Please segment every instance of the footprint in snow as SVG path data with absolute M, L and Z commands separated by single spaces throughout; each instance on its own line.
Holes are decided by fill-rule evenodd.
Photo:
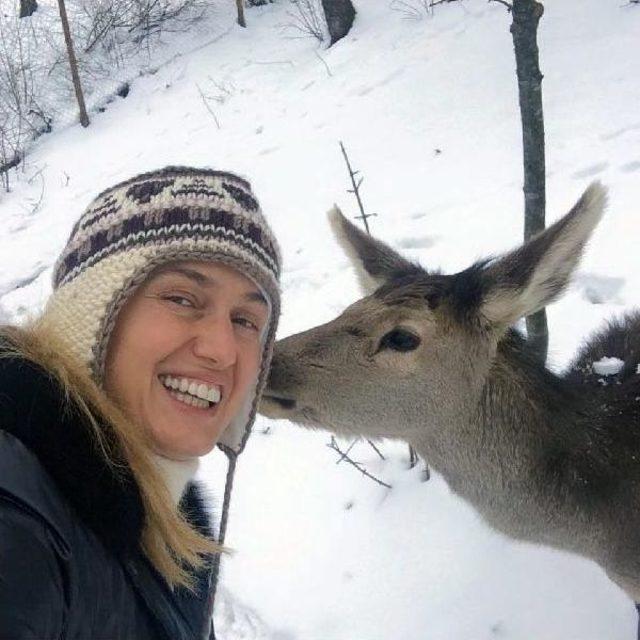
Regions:
M 631 173 L 636 171 L 640 171 L 640 161 L 633 161 L 620 166 L 620 170 L 626 173 Z
M 378 87 L 383 86 L 387 84 L 403 74 L 405 69 L 399 68 L 389 74 L 378 83 L 377 84 Z
M 398 246 L 404 249 L 419 249 L 428 248 L 432 247 L 435 243 L 433 237 L 429 236 L 424 236 L 420 237 L 410 237 L 399 240 L 397 243 Z
M 584 297 L 593 304 L 614 303 L 620 303 L 623 301 L 617 296 L 625 283 L 624 278 L 611 277 L 592 274 L 578 274 L 575 279 L 578 286 L 582 289 Z
M 637 123 L 624 127 L 608 134 L 601 135 L 601 140 L 611 140 L 632 131 L 640 130 L 640 123 Z
M 224 588 L 219 588 L 216 600 L 216 605 L 214 615 L 214 623 L 217 637 L 232 638 L 239 640 L 294 640 L 293 636 L 287 632 L 268 629 L 255 610 L 243 604 L 232 594 Z
M 18 223 L 13 225 L 9 227 L 9 232 L 13 234 L 13 233 L 17 233 L 24 230 L 29 227 L 30 221 L 22 219 Z
M 32 283 L 47 269 L 47 265 L 43 265 L 39 264 L 31 274 L 25 277 L 11 281 L 4 285 L 0 285 L 0 297 L 12 291 L 26 287 Z
M 11 316 L 9 312 L 3 307 L 1 300 L 0 301 L 0 325 L 6 324 L 10 324 L 11 320 Z
M 603 162 L 601 163 L 597 163 L 584 168 L 572 174 L 572 178 L 576 179 L 580 179 L 592 177 L 597 175 L 603 171 L 609 166 L 609 162 Z
M 370 87 L 364 87 L 360 89 L 355 92 L 355 95 L 360 96 L 364 96 L 371 92 L 374 88 L 373 86 L 368 86 Z

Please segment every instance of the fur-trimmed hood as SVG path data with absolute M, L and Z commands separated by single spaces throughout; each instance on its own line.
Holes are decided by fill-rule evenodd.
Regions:
M 118 553 L 133 549 L 139 545 L 144 525 L 144 508 L 140 492 L 130 469 L 123 458 L 116 461 L 117 467 L 112 465 L 101 452 L 90 427 L 79 410 L 70 403 L 66 394 L 54 377 L 39 366 L 26 360 L 3 357 L 0 361 L 0 428 L 20 440 L 35 456 L 80 518 L 109 548 Z M 106 438 L 113 438 L 109 425 L 104 425 Z
M 139 547 L 145 520 L 145 511 L 140 491 L 133 474 L 117 444 L 113 429 L 107 422 L 100 425 L 105 438 L 111 444 L 111 457 L 115 460 L 109 460 L 100 449 L 92 430 L 81 410 L 70 401 L 68 392 L 53 375 L 41 366 L 23 358 L 13 357 L 0 357 L 0 428 L 20 440 L 35 456 L 80 518 L 106 545 L 116 553 Z M 185 494 L 186 510 L 194 516 L 193 524 L 206 535 L 211 536 L 211 528 L 201 492 L 192 482 Z
M 113 429 L 107 424 L 100 424 L 110 450 L 110 460 L 105 456 L 85 415 L 73 402 L 57 378 L 41 366 L 24 358 L 5 354 L 0 356 L 0 462 L 3 472 L 0 482 L 0 508 L 3 498 L 47 525 L 53 535 L 70 576 L 109 568 L 104 578 L 109 585 L 107 594 L 133 588 L 164 633 L 156 636 L 180 640 L 209 637 L 213 587 L 216 577 L 209 566 L 205 566 L 194 575 L 193 593 L 181 588 L 171 590 L 142 552 L 142 539 L 146 518 L 144 501 L 132 470 L 118 450 Z M 179 506 L 186 519 L 203 535 L 211 537 L 211 525 L 205 502 L 198 487 L 190 483 Z M 71 587 L 78 599 L 71 615 L 83 617 L 84 600 L 102 597 L 93 584 L 86 586 L 71 579 Z M 125 626 L 141 614 L 131 597 L 119 619 Z M 108 552 L 106 556 L 95 546 L 98 540 Z M 70 568 L 75 563 L 83 564 L 79 573 Z M 118 563 L 124 572 L 111 570 Z M 6 345 L 0 340 L 0 354 Z M 114 622 L 113 614 L 108 614 L 108 620 Z M 121 581 L 127 575 L 128 585 Z M 4 512 L 0 509 L 0 523 Z

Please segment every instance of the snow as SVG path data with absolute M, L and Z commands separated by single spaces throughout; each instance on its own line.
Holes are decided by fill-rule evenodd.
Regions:
M 409 21 L 386 2 L 359 2 L 356 22 L 349 36 L 329 50 L 318 49 L 315 41 L 290 37 L 286 1 L 247 11 L 247 30 L 234 26 L 233 3 L 220 4 L 210 22 L 195 33 L 166 36 L 157 71 L 134 80 L 127 99 L 116 98 L 103 113 L 92 113 L 91 127 L 69 126 L 41 139 L 0 204 L 0 304 L 4 314 L 18 321 L 36 313 L 50 291 L 51 267 L 81 209 L 102 189 L 130 175 L 169 164 L 209 165 L 249 176 L 281 243 L 284 255 L 282 337 L 328 320 L 359 296 L 355 278 L 331 237 L 325 213 L 335 201 L 350 216 L 358 213 L 337 141 L 344 141 L 353 166 L 364 176 L 362 195 L 374 233 L 430 268 L 454 271 L 481 257 L 515 247 L 522 235 L 521 138 L 509 17 L 501 4 L 467 0 L 439 6 L 432 17 Z M 238 466 L 227 541 L 236 552 L 223 562 L 222 589 L 216 611 L 218 634 L 225 640 L 458 640 L 631 640 L 637 620 L 633 604 L 594 563 L 565 553 L 511 541 L 493 531 L 436 476 L 422 483 L 420 469 L 408 470 L 406 445 L 382 442 L 385 462 L 365 443 L 357 444 L 351 455 L 393 488 L 387 491 L 337 459 L 326 434 L 260 419 Z M 599 178 L 610 188 L 610 207 L 587 250 L 571 290 L 549 309 L 552 367 L 563 368 L 585 337 L 610 317 L 638 305 L 640 286 L 637 245 L 640 129 L 637 43 L 640 35 L 640 7 L 597 0 L 547 2 L 540 33 L 547 148 L 549 222 L 565 213 L 592 179 Z M 201 475 L 221 498 L 226 467 L 224 455 L 217 451 L 203 461 Z
M 624 361 L 614 357 L 604 357 L 597 361 L 592 363 L 593 371 L 597 374 L 606 376 L 618 374 L 624 367 Z

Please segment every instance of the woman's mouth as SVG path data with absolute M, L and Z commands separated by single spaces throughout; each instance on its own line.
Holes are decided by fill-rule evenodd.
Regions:
M 209 409 L 217 405 L 221 399 L 221 387 L 219 386 L 188 378 L 168 375 L 162 375 L 158 377 L 160 381 L 174 399 L 187 405 L 201 409 Z

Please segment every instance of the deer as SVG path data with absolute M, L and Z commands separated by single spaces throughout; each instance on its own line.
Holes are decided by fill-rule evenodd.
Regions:
M 447 275 L 423 268 L 357 228 L 335 206 L 328 214 L 336 239 L 349 258 L 365 295 L 332 321 L 277 341 L 259 412 L 265 416 L 348 437 L 389 438 L 405 440 L 446 481 L 453 492 L 472 505 L 490 527 L 511 538 L 574 553 L 595 561 L 635 602 L 640 602 L 640 311 L 615 319 L 586 342 L 563 374 L 551 372 L 513 324 L 556 300 L 564 291 L 607 204 L 607 190 L 598 182 L 591 184 L 569 212 L 521 246 L 501 256 L 480 260 L 458 273 Z M 592 365 L 606 356 L 625 362 L 617 374 L 602 378 Z

